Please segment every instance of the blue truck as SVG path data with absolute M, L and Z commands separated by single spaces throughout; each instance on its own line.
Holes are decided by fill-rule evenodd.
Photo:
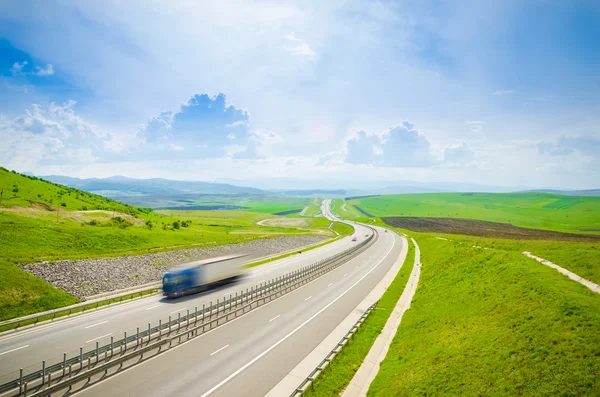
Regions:
M 167 297 L 176 297 L 202 291 L 216 285 L 234 281 L 242 276 L 241 261 L 240 259 L 246 255 L 236 255 L 201 261 L 192 262 L 176 266 L 168 271 L 163 277 L 163 295 Z

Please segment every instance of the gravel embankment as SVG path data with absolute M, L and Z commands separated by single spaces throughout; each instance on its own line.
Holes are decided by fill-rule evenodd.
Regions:
M 47 281 L 54 286 L 82 299 L 90 296 L 137 286 L 161 280 L 164 273 L 175 265 L 192 261 L 237 254 L 248 254 L 262 257 L 269 256 L 321 242 L 328 238 L 318 236 L 283 236 L 262 240 L 257 240 L 236 244 L 197 249 L 190 249 L 135 256 L 73 260 L 63 260 L 52 263 L 46 261 L 37 263 L 19 265 L 25 270 Z

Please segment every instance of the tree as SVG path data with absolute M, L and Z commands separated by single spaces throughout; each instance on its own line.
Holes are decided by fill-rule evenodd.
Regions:
M 173 221 L 173 228 L 176 229 L 180 229 L 181 224 L 180 223 L 179 221 L 175 221 L 174 223 Z

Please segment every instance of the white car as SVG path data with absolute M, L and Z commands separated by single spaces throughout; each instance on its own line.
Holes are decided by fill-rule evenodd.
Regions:
M 351 241 L 354 241 L 352 242 L 357 241 L 357 237 L 353 237 Z

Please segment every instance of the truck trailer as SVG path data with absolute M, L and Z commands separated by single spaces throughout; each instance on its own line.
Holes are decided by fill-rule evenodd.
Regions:
M 214 286 L 235 281 L 242 276 L 241 259 L 244 255 L 237 255 L 187 263 L 176 266 L 169 270 L 163 277 L 163 295 L 167 297 L 174 297 L 181 296 L 206 290 Z

